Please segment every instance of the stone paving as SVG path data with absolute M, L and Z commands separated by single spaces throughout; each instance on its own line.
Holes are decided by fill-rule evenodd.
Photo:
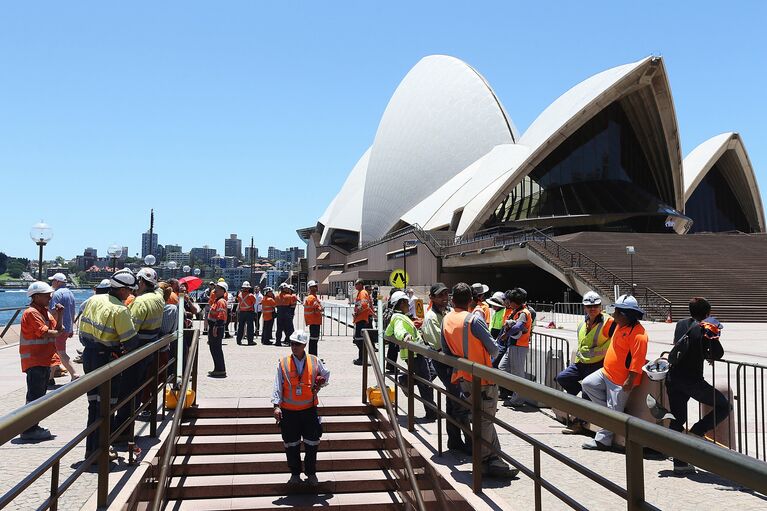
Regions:
M 752 494 L 712 474 L 701 472 L 685 478 L 673 477 L 669 460 L 645 460 L 646 499 L 661 509 L 689 509 L 701 502 L 713 508 L 725 506 L 743 511 L 767 508 L 767 498 Z M 264 397 L 270 395 L 278 358 L 288 353 L 289 348 L 269 346 L 238 346 L 233 339 L 225 339 L 225 350 L 228 379 L 215 379 L 205 376 L 212 367 L 210 354 L 202 337 L 199 368 L 200 378 L 198 394 L 201 398 L 242 397 Z M 618 453 L 582 451 L 580 445 L 586 437 L 561 435 L 562 426 L 551 417 L 548 410 L 515 411 L 501 407 L 499 418 L 625 487 L 624 455 Z M 22 444 L 15 440 L 0 447 L 0 493 L 5 492 L 65 443 L 86 424 L 86 399 L 81 398 L 41 423 L 58 435 L 54 440 L 37 444 Z M 350 362 L 357 355 L 349 337 L 327 336 L 320 341 L 319 354 L 331 371 L 331 384 L 321 392 L 323 396 L 356 397 L 361 395 L 361 369 Z M 542 473 L 545 478 L 588 508 L 625 509 L 625 502 L 546 455 L 541 455 Z M 17 348 L 0 348 L 0 414 L 6 414 L 24 403 L 24 377 L 19 369 Z M 529 478 L 520 476 L 510 482 L 486 480 L 486 487 L 491 488 L 501 507 L 532 509 L 534 500 L 533 485 Z M 87 473 L 63 495 L 58 508 L 68 510 L 80 509 L 95 490 L 95 474 Z M 448 468 L 466 492 L 471 482 L 470 459 L 446 454 L 439 456 L 435 453 L 431 460 Z M 35 509 L 47 497 L 50 475 L 45 475 L 7 509 Z M 532 466 L 532 447 L 510 433 L 500 432 L 503 449 L 525 465 Z M 418 424 L 414 434 L 432 445 L 436 445 L 436 424 Z M 67 457 L 62 465 L 61 482 L 71 470 L 70 465 L 83 457 L 84 447 L 77 447 Z M 543 509 L 565 509 L 564 504 L 544 490 Z M 125 474 L 126 465 L 122 460 L 113 471 L 112 480 Z M 423 415 L 423 409 L 417 404 L 417 416 Z M 65 377 L 57 380 L 61 385 L 69 379 Z M 404 396 L 400 395 L 400 406 L 406 403 Z

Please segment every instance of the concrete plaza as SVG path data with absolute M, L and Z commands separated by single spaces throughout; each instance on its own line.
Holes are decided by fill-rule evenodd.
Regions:
M 687 477 L 674 477 L 669 460 L 647 460 L 644 465 L 646 499 L 661 509 L 688 509 L 701 503 L 714 507 L 734 507 L 740 510 L 754 510 L 767 508 L 767 500 L 737 486 L 718 476 L 702 471 Z M 200 399 L 232 397 L 265 397 L 270 396 L 278 358 L 288 353 L 288 348 L 269 346 L 238 346 L 233 339 L 227 339 L 224 346 L 228 375 L 227 379 L 214 379 L 204 376 L 213 366 L 204 336 L 201 340 L 199 393 Z M 583 451 L 580 446 L 586 437 L 561 435 L 562 425 L 553 418 L 549 410 L 516 411 L 501 407 L 499 418 L 624 487 L 626 474 L 623 453 Z M 41 423 L 58 436 L 53 440 L 36 444 L 21 444 L 17 439 L 0 447 L 0 492 L 4 493 L 62 446 L 85 426 L 87 403 L 84 396 Z M 325 336 L 319 344 L 319 354 L 332 372 L 330 385 L 322 391 L 322 396 L 357 397 L 361 395 L 361 369 L 350 362 L 357 355 L 349 336 Z M 541 458 L 543 476 L 588 508 L 611 509 L 626 508 L 622 500 L 565 466 L 543 454 Z M 17 347 L 0 348 L 0 415 L 8 413 L 24 404 L 25 382 L 19 367 Z M 534 488 L 530 479 L 520 476 L 510 481 L 486 480 L 485 484 L 499 509 L 533 509 Z M 434 449 L 431 460 L 454 477 L 463 491 L 470 491 L 471 475 L 470 459 L 446 453 L 439 457 Z M 87 472 L 63 495 L 59 509 L 81 509 L 95 491 L 96 474 Z M 46 498 L 50 480 L 46 474 L 7 509 L 34 509 Z M 499 431 L 501 444 L 506 452 L 526 465 L 532 466 L 533 451 L 530 445 L 510 433 Z M 418 423 L 414 434 L 427 445 L 436 446 L 436 423 Z M 84 448 L 81 444 L 63 459 L 61 481 L 72 471 L 70 465 L 83 458 Z M 543 509 L 565 509 L 564 504 L 544 490 Z M 122 458 L 113 470 L 113 481 L 128 474 L 123 451 Z M 738 342 L 737 350 L 759 356 L 748 341 Z M 146 452 L 155 441 L 146 437 L 140 443 Z M 569 335 L 569 330 L 563 329 L 551 333 Z M 65 384 L 69 377 L 58 378 L 57 384 Z M 423 409 L 417 405 L 417 416 L 423 416 Z M 68 347 L 73 355 L 77 342 Z M 400 405 L 407 402 L 400 394 Z

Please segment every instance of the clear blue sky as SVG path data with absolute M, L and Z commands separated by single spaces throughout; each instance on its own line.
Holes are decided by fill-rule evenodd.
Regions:
M 249 241 L 253 235 L 259 248 L 300 245 L 294 229 L 313 225 L 374 136 L 380 116 L 399 81 L 421 57 L 436 53 L 453 55 L 471 64 L 487 78 L 521 132 L 555 98 L 591 74 L 653 54 L 662 54 L 668 68 L 685 155 L 703 140 L 725 131 L 741 132 L 765 195 L 767 191 L 766 107 L 767 73 L 766 2 L 605 2 L 412 2 L 232 2 L 171 1 L 165 2 L 17 2 L 0 6 L 0 173 L 3 181 L 0 250 L 14 256 L 36 257 L 36 248 L 28 236 L 29 226 L 44 218 L 56 231 L 45 255 L 72 257 L 91 245 L 104 255 L 111 242 L 129 246 L 131 255 L 140 250 L 140 233 L 147 229 L 150 207 L 155 209 L 160 244 L 180 243 L 185 249 L 208 244 L 223 251 L 223 240 L 232 232 Z

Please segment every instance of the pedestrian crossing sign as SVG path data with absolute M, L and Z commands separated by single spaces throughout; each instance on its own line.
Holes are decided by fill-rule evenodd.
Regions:
M 390 273 L 389 281 L 392 287 L 404 289 L 408 285 L 409 279 L 409 275 L 402 269 L 395 269 Z

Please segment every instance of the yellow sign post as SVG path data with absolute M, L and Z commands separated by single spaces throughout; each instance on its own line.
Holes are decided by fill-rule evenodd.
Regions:
M 402 269 L 396 269 L 391 272 L 389 277 L 389 281 L 392 287 L 404 289 L 407 285 L 409 281 L 409 275 Z

